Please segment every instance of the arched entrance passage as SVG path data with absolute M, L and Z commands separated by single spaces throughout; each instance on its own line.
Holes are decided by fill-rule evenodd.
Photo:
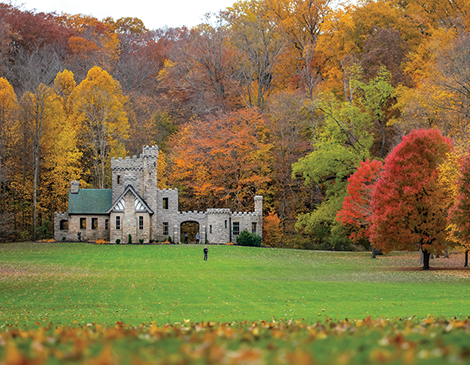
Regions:
M 180 231 L 181 243 L 185 243 L 185 232 L 188 236 L 188 243 L 196 243 L 196 234 L 200 232 L 200 226 L 199 222 L 195 221 L 185 221 L 180 224 Z

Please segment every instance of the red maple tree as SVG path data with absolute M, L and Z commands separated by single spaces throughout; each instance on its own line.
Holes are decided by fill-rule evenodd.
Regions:
M 451 194 L 449 188 L 440 182 L 438 178 L 438 167 L 452 148 L 452 143 L 450 139 L 443 137 L 439 131 L 434 129 L 422 129 L 411 131 L 387 158 L 381 178 L 376 184 L 371 201 L 372 213 L 371 241 L 374 247 L 381 249 L 386 253 L 392 250 L 415 250 L 420 247 L 424 254 L 424 270 L 429 269 L 429 257 L 432 252 L 440 253 L 445 248 L 446 236 L 447 213 Z
M 354 241 L 363 238 L 369 238 L 370 234 L 370 226 L 372 214 L 371 204 L 371 199 L 374 187 L 378 180 L 383 169 L 383 163 L 377 160 L 361 162 L 356 172 L 349 177 L 347 191 L 348 195 L 344 200 L 342 209 L 337 214 L 336 219 L 344 225 L 355 227 L 355 231 L 349 237 Z

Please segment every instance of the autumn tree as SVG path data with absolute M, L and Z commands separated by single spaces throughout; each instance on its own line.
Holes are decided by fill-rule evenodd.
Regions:
M 375 185 L 380 178 L 381 173 L 383 169 L 383 163 L 378 160 L 367 160 L 361 162 L 356 172 L 348 178 L 347 195 L 344 200 L 342 208 L 336 215 L 336 219 L 344 225 L 352 226 L 355 228 L 350 237 L 353 241 L 357 241 L 362 238 L 369 239 L 371 225 L 372 215 L 371 198 Z
M 180 128 L 172 138 L 169 161 L 169 184 L 179 188 L 181 205 L 186 209 L 203 209 L 208 206 L 219 207 L 227 207 L 237 211 L 252 209 L 254 196 L 258 194 L 264 195 L 265 199 L 271 195 L 271 152 L 272 146 L 267 139 L 267 132 L 263 118 L 257 110 L 253 109 L 218 115 L 208 120 L 199 120 Z
M 373 246 L 388 252 L 392 250 L 411 250 L 422 249 L 424 256 L 423 270 L 429 270 L 429 258 L 431 253 L 441 253 L 449 243 L 446 239 L 447 212 L 449 207 L 451 192 L 448 186 L 442 184 L 438 177 L 440 163 L 444 161 L 446 155 L 452 148 L 451 140 L 442 136 L 438 130 L 432 129 L 426 130 L 422 129 L 413 131 L 408 135 L 404 137 L 402 143 L 398 145 L 386 159 L 383 172 L 374 190 L 371 203 L 373 212 L 371 234 L 371 239 Z
M 32 170 L 33 168 L 32 179 L 32 203 L 33 207 L 32 220 L 32 241 L 36 240 L 37 219 L 38 207 L 38 192 L 41 167 L 42 148 L 44 144 L 44 139 L 45 131 L 50 130 L 53 124 L 58 123 L 58 119 L 63 118 L 62 104 L 50 87 L 41 84 L 34 92 L 25 92 L 21 98 L 20 102 L 21 110 L 21 118 L 22 126 L 28 130 L 31 140 Z
M 6 238 L 11 235 L 13 215 L 11 209 L 8 199 L 9 192 L 10 178 L 12 172 L 11 159 L 14 152 L 14 148 L 17 137 L 14 128 L 17 116 L 18 108 L 18 104 L 16 95 L 12 87 L 5 78 L 0 78 L 0 236 Z
M 109 70 L 113 69 L 115 64 L 119 57 L 119 43 L 118 34 L 114 32 L 111 26 L 99 20 L 92 16 L 80 14 L 69 14 L 63 13 L 59 16 L 54 16 L 53 19 L 59 25 L 74 32 L 68 39 L 68 46 L 70 50 L 70 55 L 67 59 L 66 67 L 74 73 L 76 78 L 80 81 L 85 78 L 88 70 L 94 66 L 98 66 Z
M 124 107 L 126 99 L 123 95 L 119 84 L 105 71 L 98 67 L 93 67 L 88 73 L 86 78 L 75 88 L 71 95 L 75 120 L 81 132 L 79 137 L 82 148 L 87 152 L 93 169 L 92 181 L 95 188 L 104 189 L 106 178 L 106 167 L 110 153 L 114 156 L 125 153 L 122 142 L 128 137 L 128 122 Z
M 248 2 L 238 1 L 224 14 L 232 32 L 232 44 L 238 54 L 239 72 L 238 80 L 244 89 L 244 98 L 247 108 L 257 107 L 262 110 L 265 104 L 266 98 L 277 81 L 276 66 L 279 62 L 285 49 L 286 42 L 279 31 L 279 25 L 272 21 L 269 16 L 270 11 L 266 3 L 260 0 L 253 0 Z
M 314 91 L 318 86 L 322 79 L 319 68 L 319 56 L 316 52 L 317 40 L 323 29 L 324 22 L 331 11 L 330 4 L 332 0 L 266 0 L 269 11 L 269 16 L 275 24 L 279 24 L 279 32 L 289 40 L 290 51 L 281 63 L 281 67 L 285 68 L 285 71 L 291 72 L 290 79 L 296 78 L 301 80 L 299 84 L 305 89 L 309 98 L 313 100 L 313 95 Z M 293 69 L 289 68 L 289 63 L 296 67 Z
M 322 94 L 315 104 L 315 108 L 323 120 L 319 122 L 315 129 L 315 134 L 313 139 L 314 151 L 301 159 L 293 165 L 293 173 L 304 178 L 306 184 L 314 184 L 321 194 L 319 201 L 312 212 L 299 215 L 296 226 L 332 247 L 336 245 L 347 245 L 343 226 L 336 219 L 336 214 L 341 208 L 346 195 L 347 179 L 357 168 L 361 162 L 371 157 L 370 152 L 374 141 L 373 128 L 374 120 L 381 119 L 384 102 L 390 97 L 392 88 L 387 80 L 387 74 L 385 70 L 374 79 L 367 83 L 361 80 L 361 68 L 357 65 L 353 65 L 346 76 L 344 92 L 345 101 L 338 100 L 333 94 Z
M 53 91 L 56 95 L 56 101 L 62 105 L 62 118 L 57 118 L 50 123 L 48 129 L 44 132 L 43 161 L 43 168 L 40 189 L 42 193 L 42 206 L 50 216 L 50 220 L 53 220 L 52 213 L 56 211 L 67 211 L 68 190 L 70 185 L 70 181 L 77 180 L 81 180 L 83 173 L 80 163 L 82 155 L 78 147 L 78 132 L 74 123 L 70 101 L 70 96 L 73 92 L 76 86 L 73 73 L 67 70 L 58 73 L 54 81 Z
M 273 144 L 272 154 L 274 194 L 273 199 L 273 206 L 280 219 L 282 220 L 283 228 L 286 233 L 293 233 L 297 213 L 306 212 L 305 207 L 312 198 L 309 189 L 298 179 L 292 178 L 292 164 L 302 157 L 311 152 L 312 148 L 310 141 L 312 133 L 311 115 L 303 103 L 303 93 L 284 91 L 272 96 L 268 102 L 266 124 L 269 131 L 269 137 Z
M 168 89 L 167 95 L 171 96 L 174 103 L 180 103 L 180 113 L 189 118 L 194 115 L 202 117 L 219 112 L 226 112 L 240 108 L 243 104 L 240 87 L 238 86 L 237 73 L 238 68 L 236 54 L 230 45 L 231 31 L 225 24 L 221 16 L 212 16 L 208 15 L 203 23 L 185 32 L 175 44 L 170 53 L 171 62 L 167 62 L 163 75 L 163 87 Z
M 281 220 L 275 212 L 269 212 L 267 216 L 263 220 L 263 241 L 264 245 L 271 247 L 282 247 L 283 235 L 281 224 Z
M 460 173 L 457 180 L 458 194 L 455 203 L 449 212 L 448 221 L 451 240 L 458 243 L 463 249 L 465 253 L 465 266 L 468 266 L 468 253 L 470 249 L 470 226 L 469 222 L 470 202 L 470 150 L 461 158 L 460 165 Z

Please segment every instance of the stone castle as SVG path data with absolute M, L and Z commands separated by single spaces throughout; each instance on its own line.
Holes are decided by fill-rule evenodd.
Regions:
M 175 242 L 181 242 L 181 225 L 186 222 L 198 222 L 201 243 L 220 243 L 235 242 L 238 234 L 244 230 L 262 235 L 262 216 L 263 196 L 254 196 L 254 212 L 232 212 L 228 209 L 208 209 L 204 212 L 193 211 L 183 212 L 178 211 L 178 189 L 157 189 L 157 162 L 159 150 L 157 146 L 145 146 L 139 157 L 111 159 L 112 189 L 80 189 L 79 181 L 72 181 L 69 196 L 68 212 L 55 212 L 54 223 L 54 239 L 58 241 L 94 241 L 101 239 L 114 243 L 117 239 L 126 244 L 130 233 L 135 244 L 141 240 L 146 243 L 153 240 L 162 241 L 169 237 Z

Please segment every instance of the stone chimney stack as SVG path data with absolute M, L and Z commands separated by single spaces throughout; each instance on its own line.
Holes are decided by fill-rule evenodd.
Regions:
M 79 190 L 79 181 L 71 181 L 71 193 L 74 194 L 78 194 Z
M 255 203 L 255 207 L 254 211 L 257 212 L 262 213 L 263 209 L 263 196 L 260 196 L 258 195 L 254 197 Z

